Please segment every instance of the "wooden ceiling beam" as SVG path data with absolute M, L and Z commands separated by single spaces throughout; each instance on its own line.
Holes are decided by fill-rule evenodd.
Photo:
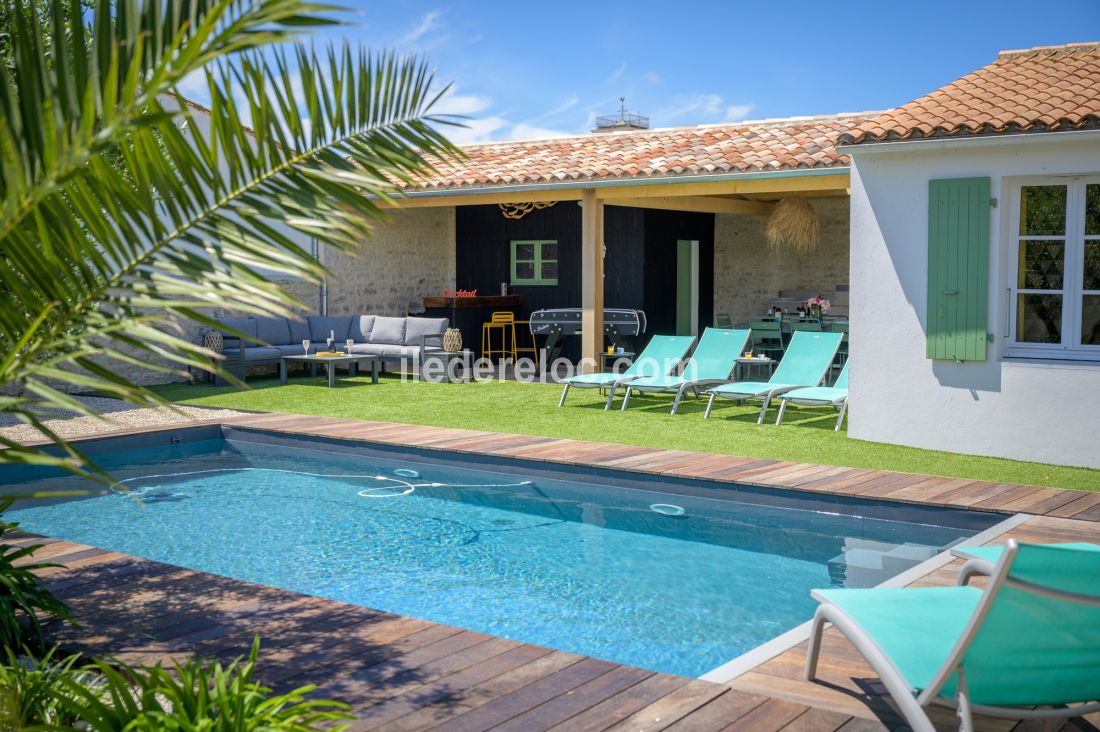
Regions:
M 771 213 L 772 204 L 764 202 L 718 198 L 706 196 L 671 196 L 673 197 L 618 198 L 607 200 L 607 205 L 658 209 L 675 211 L 766 216 Z
M 776 194 L 778 198 L 785 195 L 804 194 L 847 195 L 851 179 L 847 172 L 822 175 L 800 175 L 720 181 L 698 181 L 679 183 L 616 185 L 595 188 L 596 197 L 612 205 L 632 205 L 616 202 L 623 199 L 665 199 L 685 197 L 705 197 L 744 194 Z M 581 201 L 582 190 L 578 188 L 516 190 L 507 192 L 465 193 L 445 193 L 435 196 L 416 196 L 399 200 L 393 205 L 397 208 L 414 208 L 477 205 L 489 205 L 538 201 Z
M 527 202 L 568 201 L 581 201 L 581 189 L 564 189 L 552 191 L 519 191 L 507 193 L 473 194 L 466 194 L 431 196 L 422 196 L 398 199 L 393 208 L 416 208 L 473 205 L 490 205 Z
M 615 186 L 597 189 L 599 197 L 609 202 L 616 198 L 631 198 L 760 193 L 792 194 L 815 191 L 834 191 L 841 194 L 849 189 L 851 176 L 845 172 L 837 174 L 775 177 L 738 180 L 677 183 L 655 185 Z

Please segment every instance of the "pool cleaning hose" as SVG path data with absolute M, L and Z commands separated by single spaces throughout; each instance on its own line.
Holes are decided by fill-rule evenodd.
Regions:
M 412 494 L 419 488 L 507 488 L 533 485 L 533 481 L 525 481 L 509 484 L 452 484 L 436 482 L 411 483 L 406 480 L 387 475 L 369 474 L 329 474 L 269 468 L 245 467 L 241 468 L 223 468 L 141 476 L 125 479 L 118 482 L 123 483 L 162 478 L 174 478 L 205 474 L 239 472 L 260 472 L 279 473 L 324 478 L 390 481 L 399 485 L 402 489 L 397 492 L 380 493 L 394 486 L 382 486 L 366 488 L 358 492 L 359 496 L 367 498 L 394 498 Z M 415 479 L 421 476 L 415 470 L 400 468 L 393 473 Z M 149 486 L 130 493 L 139 496 L 139 491 L 148 491 L 158 486 Z

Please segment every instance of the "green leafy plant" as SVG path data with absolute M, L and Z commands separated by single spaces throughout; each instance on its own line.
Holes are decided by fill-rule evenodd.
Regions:
M 453 120 L 430 113 L 443 92 L 423 61 L 342 46 L 316 50 L 299 39 L 303 31 L 337 22 L 330 6 L 302 0 L 97 0 L 89 11 L 78 0 L 0 0 L 0 234 L 0 385 L 18 385 L 0 396 L 0 412 L 16 416 L 63 450 L 59 456 L 0 437 L 0 461 L 48 464 L 87 474 L 92 462 L 41 422 L 44 407 L 92 415 L 90 407 L 68 395 L 73 390 L 93 391 L 144 405 L 166 405 L 156 394 L 132 383 L 125 369 L 208 369 L 213 355 L 186 337 L 178 324 L 189 321 L 213 327 L 212 310 L 282 316 L 303 305 L 280 286 L 278 279 L 321 280 L 325 269 L 310 253 L 310 241 L 344 251 L 359 247 L 404 185 L 432 169 L 432 160 L 458 154 L 439 129 Z M 205 86 L 209 109 L 187 103 L 178 88 L 185 79 Z
M 55 616 L 71 622 L 75 622 L 68 606 L 49 591 L 34 572 L 41 569 L 60 566 L 56 564 L 26 562 L 41 545 L 15 546 L 3 542 L 4 535 L 18 527 L 17 523 L 5 521 L 0 517 L 0 643 L 10 652 L 21 647 L 28 641 L 39 644 L 44 642 L 39 614 Z M 0 515 L 13 504 L 13 499 L 0 500 Z
M 6 664 L 0 665 L 0 730 L 19 730 L 38 725 L 53 727 L 72 725 L 78 721 L 77 717 L 62 707 L 61 700 L 68 696 L 71 685 L 89 686 L 99 684 L 99 675 L 78 667 L 79 654 L 56 660 L 57 648 L 50 649 L 41 659 L 35 659 L 28 653 L 20 658 L 9 647 L 6 651 Z
M 305 686 L 279 696 L 253 680 L 260 644 L 257 636 L 246 660 L 238 659 L 227 666 L 196 660 L 177 665 L 170 671 L 158 665 L 134 667 L 97 661 L 92 666 L 102 678 L 102 684 L 87 684 L 76 678 L 62 682 L 63 692 L 57 699 L 70 715 L 79 721 L 78 728 L 100 732 L 153 732 L 159 730 L 218 732 L 246 732 L 250 730 L 285 730 L 293 732 L 321 729 L 341 730 L 347 726 L 334 724 L 351 717 L 347 705 L 331 701 L 306 698 L 316 687 Z

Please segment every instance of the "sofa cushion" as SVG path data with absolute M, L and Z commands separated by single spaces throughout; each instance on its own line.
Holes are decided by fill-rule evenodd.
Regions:
M 406 318 L 385 317 L 380 316 L 375 319 L 370 339 L 370 343 L 379 344 L 404 345 Z
M 304 317 L 288 319 L 288 325 L 290 336 L 289 344 L 298 344 L 307 339 L 312 340 L 309 324 Z
M 257 335 L 261 342 L 271 345 L 286 345 L 292 343 L 290 336 L 290 329 L 286 318 L 280 317 L 265 317 L 255 319 L 257 330 Z
M 384 347 L 383 344 L 376 344 L 356 342 L 351 349 L 351 353 L 354 354 L 367 356 L 368 355 L 381 355 Z
M 352 339 L 357 343 L 365 343 L 369 342 L 375 321 L 376 315 L 359 315 L 352 317 L 348 338 Z
M 418 347 L 399 345 L 387 345 L 382 345 L 382 357 L 389 359 L 407 359 L 413 361 L 419 359 L 420 350 Z
M 437 318 L 407 317 L 404 345 L 415 346 L 420 346 L 422 342 L 420 338 L 424 335 L 443 333 L 447 329 L 448 322 L 448 318 Z
M 318 343 L 324 343 L 332 332 L 336 341 L 341 343 L 347 340 L 352 320 L 352 316 L 308 316 L 311 340 Z
M 265 361 L 278 362 L 282 355 L 278 349 L 273 347 L 245 347 L 245 363 L 260 361 Z
M 257 324 L 255 319 L 247 318 L 249 319 L 240 318 L 238 319 L 224 319 L 219 322 L 226 328 L 230 328 L 239 331 L 252 338 L 257 338 Z M 233 345 L 235 347 L 238 336 L 223 330 L 223 338 L 235 339 Z M 246 341 L 246 346 L 252 341 Z
M 282 356 L 298 356 L 306 354 L 302 347 L 301 343 L 296 344 L 282 345 L 274 346 L 275 350 L 278 350 Z M 310 348 L 310 353 L 315 353 L 316 349 L 312 344 Z

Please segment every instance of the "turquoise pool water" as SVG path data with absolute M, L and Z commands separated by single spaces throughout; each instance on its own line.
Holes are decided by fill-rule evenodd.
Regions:
M 552 473 L 532 464 L 472 465 L 460 458 L 442 465 L 437 455 L 336 453 L 314 444 L 301 447 L 216 439 L 165 448 L 128 450 L 102 458 L 131 491 L 49 504 L 23 505 L 8 513 L 27 530 L 209 572 L 440 622 L 664 672 L 698 676 L 811 617 L 810 588 L 874 583 L 981 529 L 985 520 L 959 522 L 957 512 L 941 525 L 924 513 L 913 523 L 901 506 L 874 518 L 854 506 L 811 501 L 805 509 L 769 504 L 766 494 L 736 494 L 699 481 L 643 481 L 600 474 Z M 21 480 L 23 487 L 71 486 L 71 480 Z

